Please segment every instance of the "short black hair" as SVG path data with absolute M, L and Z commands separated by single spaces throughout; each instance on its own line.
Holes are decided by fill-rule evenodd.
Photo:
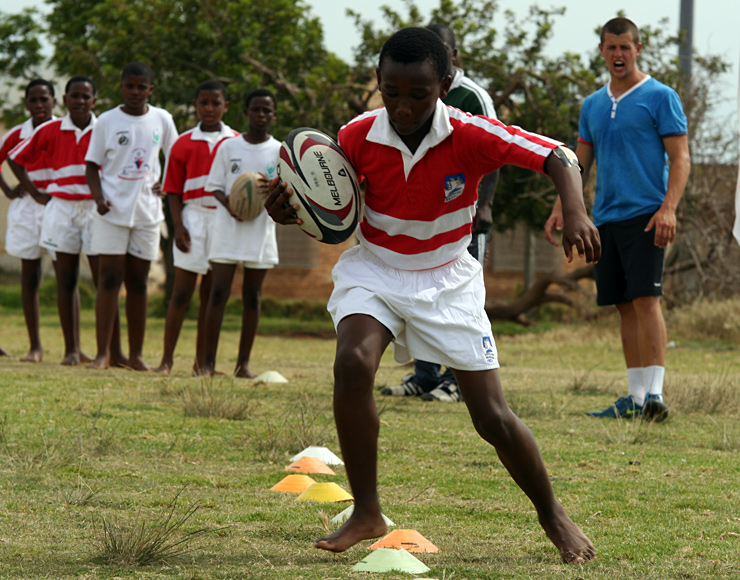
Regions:
M 252 91 L 246 95 L 244 103 L 245 110 L 248 109 L 251 102 L 254 98 L 263 97 L 267 97 L 271 99 L 273 103 L 275 110 L 277 110 L 277 101 L 275 96 L 270 90 L 263 88 L 259 88 Z
M 639 29 L 634 22 L 624 17 L 617 17 L 608 21 L 602 28 L 600 32 L 600 43 L 603 44 L 605 36 L 608 33 L 614 34 L 618 36 L 627 33 L 631 33 L 635 45 L 640 44 L 640 34 Z
M 456 49 L 456 38 L 453 30 L 448 26 L 443 24 L 437 23 L 430 23 L 426 28 L 430 30 L 436 34 L 446 43 L 450 45 L 453 50 Z
M 25 97 L 28 98 L 31 89 L 37 86 L 46 86 L 48 89 L 52 97 L 55 97 L 55 92 L 54 87 L 52 83 L 44 79 L 37 78 L 32 80 L 26 85 L 25 90 Z
M 72 85 L 79 82 L 82 82 L 90 84 L 93 90 L 93 95 L 97 95 L 97 88 L 94 82 L 90 77 L 83 75 L 76 75 L 69 79 L 65 87 L 65 94 L 69 93 Z
M 216 80 L 209 80 L 203 82 L 197 87 L 195 95 L 196 100 L 202 91 L 220 91 L 226 101 L 227 99 L 226 86 L 221 82 Z
M 128 64 L 122 69 L 121 80 L 124 80 L 129 77 L 138 76 L 146 77 L 150 84 L 153 82 L 154 74 L 152 69 L 148 64 L 140 62 L 133 62 Z
M 440 82 L 449 75 L 449 54 L 441 38 L 429 29 L 420 27 L 409 27 L 400 30 L 391 36 L 383 45 L 379 59 L 379 67 L 382 68 L 383 62 L 387 59 L 406 64 L 422 62 L 429 60 L 435 68 Z

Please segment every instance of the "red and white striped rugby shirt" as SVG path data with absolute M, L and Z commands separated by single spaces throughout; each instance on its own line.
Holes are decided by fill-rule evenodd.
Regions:
M 86 164 L 85 158 L 96 117 L 92 113 L 90 121 L 84 129 L 78 128 L 68 114 L 60 119 L 53 119 L 37 127 L 30 137 L 15 147 L 10 153 L 9 157 L 27 170 L 29 177 L 36 187 L 44 190 L 51 196 L 69 200 L 93 199 L 85 175 Z
M 206 133 L 201 130 L 200 124 L 194 128 L 182 134 L 177 140 L 173 146 L 167 161 L 163 191 L 183 196 L 183 202 L 215 208 L 212 192 L 204 190 L 212 163 L 220 144 L 226 139 L 241 135 L 223 123 L 219 133 Z
M 492 119 L 467 114 L 438 101 L 431 129 L 413 155 L 393 129 L 384 108 L 364 113 L 343 127 L 339 133 L 339 143 L 358 175 L 366 180 L 364 215 L 357 232 L 361 244 L 391 266 L 402 270 L 424 270 L 440 267 L 458 258 L 466 249 L 470 241 L 480 178 L 506 164 L 510 164 L 544 173 L 544 161 L 559 142 Z

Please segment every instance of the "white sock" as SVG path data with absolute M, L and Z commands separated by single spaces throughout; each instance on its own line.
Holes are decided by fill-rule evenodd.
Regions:
M 655 365 L 653 366 L 645 367 L 645 375 L 646 383 L 648 386 L 648 392 L 652 395 L 657 395 L 662 402 L 663 398 L 662 396 L 665 373 L 665 367 Z
M 627 368 L 628 383 L 629 387 L 628 394 L 633 396 L 635 403 L 641 406 L 643 405 L 647 394 L 649 390 L 649 385 L 646 380 L 646 369 L 642 367 Z

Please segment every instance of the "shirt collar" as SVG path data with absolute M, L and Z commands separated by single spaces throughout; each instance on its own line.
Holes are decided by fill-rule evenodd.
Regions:
M 35 129 L 33 125 L 33 119 L 29 118 L 23 123 L 19 137 L 23 140 L 27 139 L 32 134 Z M 49 120 L 54 120 L 58 118 L 53 114 Z
M 465 77 L 464 71 L 462 69 L 455 67 L 454 70 L 451 85 L 449 90 L 451 91 L 461 86 Z
M 70 114 L 68 113 L 62 118 L 61 125 L 61 130 L 70 131 L 74 131 L 81 136 L 92 130 L 93 126 L 97 119 L 94 113 L 91 112 L 91 118 L 87 126 L 83 129 L 81 129 L 75 125 L 71 118 Z
M 201 123 L 199 123 L 193 130 L 191 134 L 191 140 L 198 141 L 204 141 L 208 142 L 212 141 L 214 132 L 204 132 L 201 127 Z M 227 125 L 222 122 L 220 130 L 217 134 L 217 142 L 225 138 L 233 136 L 233 130 Z

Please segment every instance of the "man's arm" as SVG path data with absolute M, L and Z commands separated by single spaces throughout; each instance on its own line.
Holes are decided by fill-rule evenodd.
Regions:
M 583 197 L 583 184 L 581 172 L 576 166 L 565 163 L 552 152 L 546 160 L 545 167 L 551 178 L 559 195 L 562 220 L 564 250 L 569 263 L 573 258 L 573 246 L 575 246 L 579 256 L 584 257 L 587 262 L 597 262 L 600 256 L 601 249 L 598 231 L 588 217 Z
M 668 184 L 666 195 L 662 205 L 652 217 L 645 230 L 646 232 L 655 227 L 655 246 L 664 248 L 674 240 L 676 232 L 676 208 L 683 194 L 689 175 L 691 165 L 688 144 L 688 139 L 686 135 L 663 138 L 663 142 L 670 161 Z
M 544 227 L 545 235 L 546 239 L 553 245 L 558 246 L 558 242 L 553 238 L 552 233 L 554 228 L 557 232 L 562 231 L 563 223 L 563 216 L 561 198 L 558 196 L 554 204 L 551 214 Z M 593 146 L 579 141 L 576 148 L 576 155 L 583 170 L 582 176 L 582 187 L 585 188 L 589 178 L 594 159 L 593 150 Z
M 478 191 L 479 195 L 477 207 L 472 227 L 472 233 L 486 233 L 491 229 L 492 225 L 492 210 L 491 210 L 495 192 L 499 178 L 499 169 L 493 172 L 484 176 L 481 180 Z

